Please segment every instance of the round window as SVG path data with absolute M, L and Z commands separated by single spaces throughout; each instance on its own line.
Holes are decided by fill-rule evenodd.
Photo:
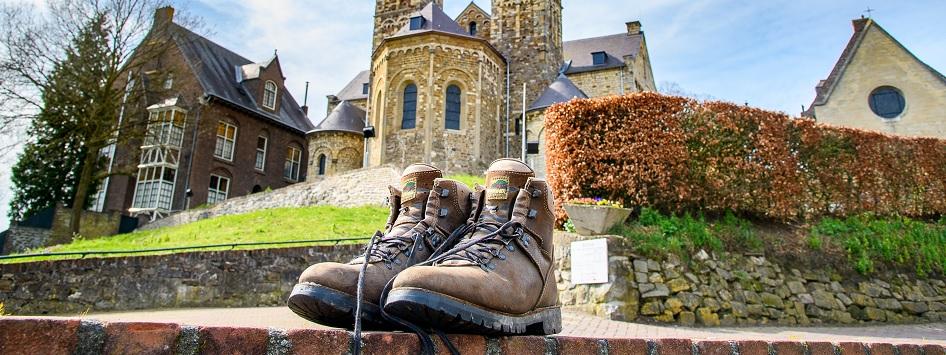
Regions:
M 900 90 L 890 86 L 883 86 L 875 89 L 870 95 L 869 102 L 871 110 L 877 115 L 886 119 L 892 119 L 901 115 L 905 108 L 905 100 Z

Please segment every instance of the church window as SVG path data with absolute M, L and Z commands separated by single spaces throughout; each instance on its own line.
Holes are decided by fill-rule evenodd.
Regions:
M 417 17 L 412 17 L 410 20 L 410 30 L 420 30 L 424 27 L 425 23 L 425 21 L 424 17 L 420 16 L 415 16 Z
M 325 154 L 321 154 L 318 158 L 318 176 L 322 176 L 326 175 L 327 162 L 327 158 Z
M 893 119 L 901 115 L 905 108 L 905 100 L 900 90 L 890 86 L 883 86 L 876 89 L 870 94 L 869 103 L 871 110 L 877 115 L 886 119 Z
M 416 127 L 417 89 L 417 85 L 411 84 L 404 89 L 402 115 L 402 122 L 401 129 L 412 129 Z
M 264 87 L 263 106 L 268 109 L 275 110 L 277 91 L 277 87 L 275 83 L 271 81 L 267 81 Z
M 603 65 L 605 64 L 607 60 L 607 56 L 606 52 L 594 52 L 593 54 L 592 52 L 593 61 L 593 65 Z
M 455 85 L 450 85 L 446 91 L 445 124 L 445 128 L 449 130 L 460 130 L 461 99 L 461 89 Z
M 470 22 L 469 25 L 469 31 L 470 35 L 475 36 L 477 35 L 478 31 L 478 26 L 476 22 Z

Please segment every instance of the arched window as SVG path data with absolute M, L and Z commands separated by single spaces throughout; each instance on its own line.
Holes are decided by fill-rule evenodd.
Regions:
M 478 31 L 477 24 L 476 22 L 470 22 L 469 25 L 469 31 L 470 35 L 475 36 L 476 36 Z
M 275 83 L 271 81 L 267 81 L 264 86 L 263 105 L 266 108 L 273 110 L 275 110 L 276 104 L 277 91 L 277 87 Z
M 318 158 L 318 175 L 323 177 L 326 173 L 327 165 L 327 158 L 325 154 L 321 154 Z
M 451 130 L 460 130 L 461 99 L 461 91 L 459 87 L 455 85 L 450 85 L 446 91 L 445 124 L 445 128 Z
M 409 84 L 404 90 L 402 116 L 402 122 L 401 129 L 412 129 L 416 127 L 417 94 L 417 86 L 413 84 Z

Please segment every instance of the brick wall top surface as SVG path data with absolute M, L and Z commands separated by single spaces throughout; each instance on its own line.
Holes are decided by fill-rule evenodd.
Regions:
M 146 323 L 103 323 L 99 321 L 51 318 L 0 317 L 0 353 L 9 354 L 33 353 L 54 354 L 83 353 L 109 354 L 124 353 L 151 354 L 195 353 L 210 354 L 257 353 L 280 354 L 350 354 L 352 342 L 351 333 L 339 330 L 296 329 L 287 331 L 278 329 L 222 327 L 193 327 L 174 324 Z M 506 337 L 487 337 L 471 335 L 448 336 L 462 354 L 624 354 L 649 355 L 785 355 L 804 354 L 944 354 L 944 346 L 928 344 L 848 343 L 807 343 L 802 339 L 790 342 L 741 341 L 737 339 L 706 341 L 687 339 L 600 339 L 592 337 L 546 337 L 528 336 Z M 367 333 L 363 338 L 363 352 L 368 354 L 414 353 L 419 346 L 416 335 L 404 333 Z M 438 353 L 445 353 L 444 345 L 437 340 Z

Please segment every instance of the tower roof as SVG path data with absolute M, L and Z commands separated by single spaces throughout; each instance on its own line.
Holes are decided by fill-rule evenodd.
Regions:
M 409 22 L 397 33 L 393 37 L 397 37 L 419 33 L 428 32 L 440 32 L 464 36 L 473 37 L 466 31 L 458 23 L 445 13 L 441 7 L 433 2 L 431 2 L 421 10 L 412 14 L 410 18 L 421 17 L 424 19 L 423 23 L 420 29 L 412 30 Z
M 359 107 L 347 101 L 342 101 L 329 115 L 318 124 L 312 132 L 344 132 L 362 134 L 365 127 L 366 112 Z
M 575 98 L 585 99 L 589 97 L 569 79 L 564 74 L 560 74 L 558 78 L 552 83 L 530 107 L 528 111 L 532 111 L 546 108 L 555 104 L 569 101 Z

